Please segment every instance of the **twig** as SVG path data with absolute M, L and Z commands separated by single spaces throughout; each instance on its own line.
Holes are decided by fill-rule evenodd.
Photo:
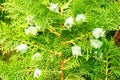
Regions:
M 75 42 L 73 41 L 80 40 L 83 38 L 86 38 L 87 35 L 92 34 L 90 32 L 86 34 L 85 35 L 80 37 L 76 37 L 75 39 L 72 39 L 68 41 L 62 42 L 63 45 L 70 44 L 76 45 L 75 44 Z
M 64 80 L 64 75 L 62 70 L 64 66 L 65 62 L 64 64 L 64 61 L 61 61 L 60 64 L 60 80 Z
M 1 5 L 0 7 L 0 11 L 2 11 L 3 7 Z
M 54 30 L 55 29 L 48 27 L 50 28 L 47 28 L 49 31 L 57 36 L 60 36 L 60 34 Z
M 73 1 L 71 0 L 69 0 L 67 4 L 63 5 L 61 8 L 61 16 L 63 14 L 64 10 L 64 9 L 68 8 L 69 4 Z
M 69 58 L 65 60 L 60 62 L 60 80 L 64 80 L 64 75 L 63 71 L 62 71 L 65 64 L 66 63 L 71 59 Z
M 72 39 L 68 41 L 61 43 L 65 45 L 67 44 L 71 44 L 75 45 L 75 42 L 73 41 L 81 39 L 81 37 L 77 37 L 76 39 Z

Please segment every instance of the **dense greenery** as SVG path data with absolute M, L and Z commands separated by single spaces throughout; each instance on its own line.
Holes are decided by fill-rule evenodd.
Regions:
M 37 80 L 32 76 L 34 76 L 34 72 L 37 68 L 41 69 L 42 73 L 38 78 L 38 80 L 91 80 L 120 80 L 120 48 L 114 44 L 112 36 L 111 35 L 109 41 L 105 34 L 112 30 L 120 30 L 120 5 L 119 1 L 111 0 L 6 0 L 5 2 L 2 0 L 0 6 L 3 8 L 0 12 L 0 69 L 0 80 Z M 104 36 L 100 36 L 100 38 L 95 38 L 93 32 L 95 28 L 102 28 L 105 32 Z M 75 57 L 73 56 L 72 47 L 75 46 L 81 46 L 81 56 Z M 103 44 L 99 48 L 91 47 L 91 39 L 99 40 Z M 73 27 L 69 28 L 65 27 L 65 23 L 66 19 L 71 16 L 74 19 L 74 24 L 71 23 Z M 26 44 L 29 48 L 23 52 L 19 51 L 16 47 L 21 44 Z M 85 21 L 77 22 L 75 19 L 78 14 L 84 14 L 85 18 Z M 55 10 L 50 10 L 51 3 L 58 4 L 59 9 Z M 37 60 L 32 59 L 35 53 L 40 53 L 40 56 L 36 56 Z M 30 31 L 35 30 L 33 33 L 28 31 L 31 27 Z

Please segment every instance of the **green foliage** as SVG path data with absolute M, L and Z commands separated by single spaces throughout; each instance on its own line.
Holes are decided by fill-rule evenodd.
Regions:
M 115 45 L 112 38 L 108 40 L 104 37 L 99 38 L 103 45 L 99 49 L 95 49 L 90 46 L 90 40 L 94 38 L 92 32 L 94 28 L 103 28 L 106 32 L 112 30 L 118 30 L 120 29 L 119 25 L 120 21 L 120 3 L 114 0 L 8 0 L 2 4 L 4 7 L 3 11 L 6 11 L 0 15 L 1 22 L 0 23 L 0 65 L 1 63 L 0 70 L 0 79 L 5 80 L 37 80 L 33 78 L 35 69 L 38 68 L 42 70 L 42 74 L 39 76 L 38 80 L 63 80 L 59 78 L 61 77 L 65 80 L 116 80 L 120 79 L 120 48 Z M 69 30 L 64 27 L 64 23 L 66 19 L 70 16 L 74 18 L 79 14 L 85 14 L 86 18 L 86 22 L 80 23 L 75 22 Z M 72 54 L 71 47 L 77 45 L 81 47 L 82 56 L 75 58 Z M 36 35 L 26 35 L 25 30 L 29 28 L 30 26 L 39 27 L 41 31 L 38 31 Z M 15 47 L 21 44 L 28 44 L 28 51 L 25 53 L 18 52 Z M 59 9 L 59 13 L 49 10 L 50 3 L 58 3 Z M 39 61 L 32 60 L 32 56 L 37 52 L 39 52 L 41 57 Z M 5 16 L 9 19 L 10 23 L 8 25 L 1 17 L 3 17 Z M 33 15 L 33 19 L 28 23 L 25 18 L 28 17 Z

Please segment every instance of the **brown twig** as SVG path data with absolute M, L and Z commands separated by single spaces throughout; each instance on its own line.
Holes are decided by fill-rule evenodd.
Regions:
M 1 5 L 0 7 L 0 11 L 2 11 L 3 7 Z
M 90 33 L 90 32 L 86 34 L 85 35 L 80 37 L 76 37 L 75 39 L 72 39 L 68 41 L 62 42 L 63 45 L 70 44 L 71 44 L 75 45 L 75 41 L 78 40 L 82 40 L 82 38 L 85 38 L 86 40 L 86 36 L 92 33 Z
M 70 0 L 66 3 L 68 4 L 63 5 L 61 8 L 61 16 L 63 14 L 64 10 L 64 9 L 68 8 L 69 4 L 73 1 L 71 0 Z
M 81 39 L 81 37 L 77 37 L 76 39 L 72 39 L 68 41 L 64 42 L 62 42 L 63 45 L 70 44 L 76 45 L 75 44 L 75 42 L 73 41 Z
M 60 64 L 60 80 L 64 80 L 64 77 L 62 69 L 63 69 L 65 63 L 63 62 L 65 61 L 61 61 Z
M 50 28 L 47 28 L 49 31 L 57 36 L 61 36 L 60 35 L 59 33 L 55 31 L 55 29 L 48 27 Z
M 70 59 L 71 58 L 69 58 L 65 60 L 60 62 L 60 80 L 64 80 L 64 74 L 62 70 L 63 70 L 64 66 Z
M 69 44 L 73 44 L 74 45 L 75 44 L 74 40 L 70 40 L 70 41 L 63 42 L 62 44 L 64 45 Z

